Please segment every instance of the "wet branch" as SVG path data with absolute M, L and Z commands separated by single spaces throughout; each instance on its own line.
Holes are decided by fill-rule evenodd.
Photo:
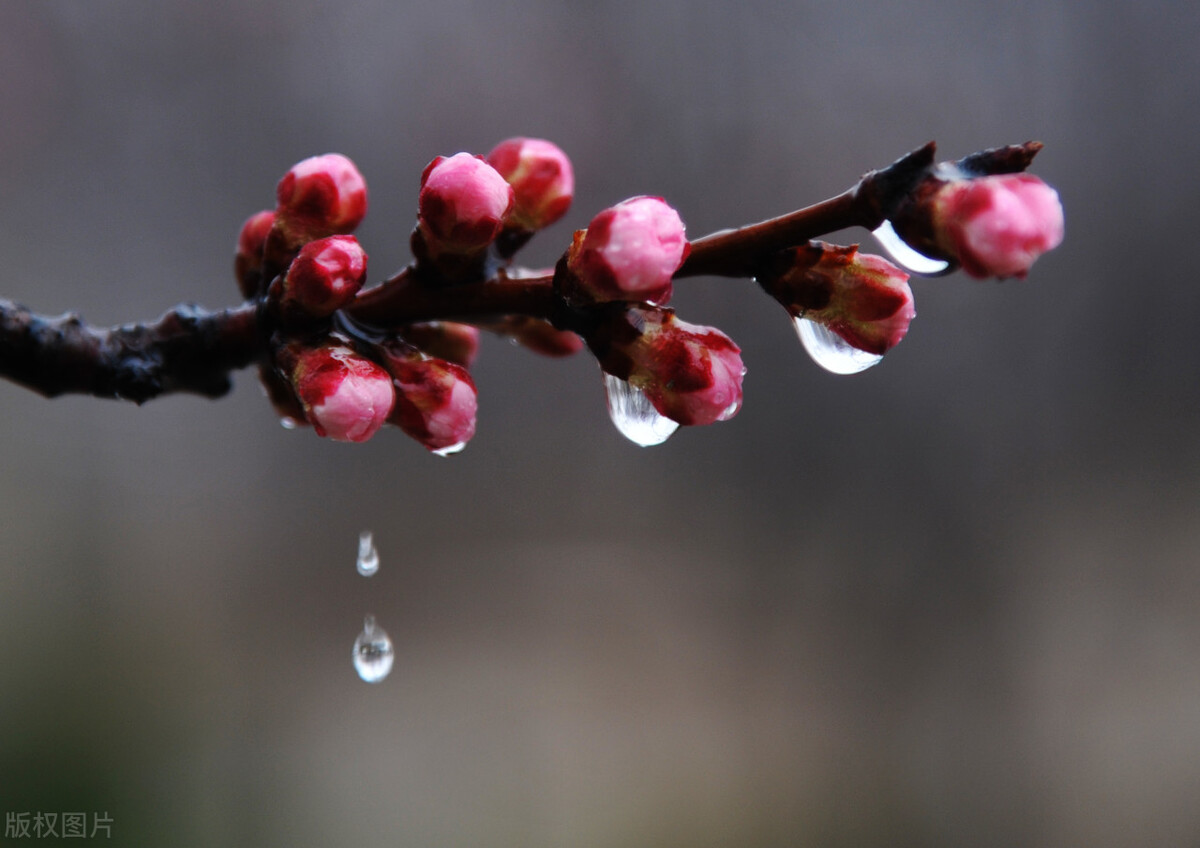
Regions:
M 231 390 L 230 372 L 251 365 L 267 353 L 274 318 L 254 302 L 212 313 L 190 304 L 174 308 L 154 322 L 103 329 L 86 325 L 76 314 L 42 317 L 11 301 L 0 300 L 0 375 L 47 397 L 77 393 L 141 403 L 164 394 L 186 392 L 216 399 Z M 691 253 L 674 277 L 708 276 L 753 277 L 767 259 L 779 251 L 848 227 L 875 228 L 911 195 L 933 166 L 935 150 L 932 141 L 883 169 L 865 174 L 852 189 L 825 201 L 768 221 L 708 235 L 691 242 Z M 555 290 L 555 272 L 506 267 L 492 268 L 481 281 L 450 285 L 424 276 L 411 265 L 372 289 L 364 290 L 343 312 L 356 322 L 385 330 L 424 320 L 459 320 L 483 324 L 503 316 L 526 316 L 548 320 L 561 329 L 579 330 L 588 316 L 571 310 Z M 1021 170 L 1041 146 L 1032 143 L 980 153 L 961 161 L 961 167 Z

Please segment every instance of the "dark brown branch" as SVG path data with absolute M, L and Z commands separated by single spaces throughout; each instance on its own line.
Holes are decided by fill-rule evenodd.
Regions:
M 676 273 L 676 278 L 705 275 L 740 277 L 754 277 L 764 261 L 777 252 L 842 229 L 861 227 L 872 230 L 879 226 L 927 174 L 934 161 L 936 146 L 931 142 L 882 169 L 866 173 L 854 187 L 835 197 L 783 216 L 740 228 L 712 234 L 691 242 L 691 254 Z
M 193 305 L 182 305 L 167 312 L 155 322 L 104 329 L 89 327 L 74 313 L 56 317 L 40 316 L 11 301 L 0 300 L 0 375 L 49 398 L 73 392 L 140 403 L 166 393 L 191 392 L 215 399 L 227 393 L 231 386 L 229 371 L 249 365 L 264 350 L 254 306 L 249 305 L 212 313 Z
M 345 311 L 355 320 L 368 324 L 384 327 L 429 320 L 469 320 L 473 318 L 509 315 L 521 315 L 549 319 L 553 317 L 559 301 L 552 288 L 553 272 L 528 272 L 522 269 L 501 269 L 485 280 L 452 286 L 432 284 L 424 280 L 407 267 L 375 288 L 363 291 Z
M 185 391 L 216 398 L 230 391 L 230 371 L 247 366 L 266 353 L 272 323 L 255 303 L 212 313 L 191 305 L 178 306 L 153 323 L 102 329 L 88 327 L 77 316 L 43 317 L 9 301 L 0 300 L 0 375 L 49 397 L 71 392 L 143 402 L 163 394 Z M 708 235 L 692 242 L 690 255 L 674 276 L 678 278 L 705 275 L 754 277 L 777 252 L 850 227 L 876 228 L 937 177 L 936 168 L 947 168 L 963 176 L 1023 170 L 1042 146 L 1035 142 L 984 151 L 955 162 L 934 167 L 935 145 L 931 142 L 880 170 L 867 173 L 850 190 L 813 206 L 764 222 Z M 384 332 L 424 320 L 457 320 L 485 324 L 511 315 L 548 320 L 560 329 L 585 333 L 593 317 L 588 310 L 572 310 L 555 291 L 555 272 L 495 267 L 482 280 L 452 284 L 426 277 L 409 266 L 374 288 L 362 292 L 344 312 L 352 321 L 342 327 Z

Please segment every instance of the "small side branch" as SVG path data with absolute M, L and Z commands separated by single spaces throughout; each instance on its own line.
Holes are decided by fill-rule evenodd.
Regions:
M 169 311 L 155 322 L 102 329 L 88 326 L 75 313 L 54 317 L 41 316 L 9 300 L 0 300 L 0 375 L 47 397 L 76 393 L 141 403 L 163 394 L 185 392 L 217 399 L 231 390 L 230 371 L 250 365 L 264 348 L 253 304 L 212 313 L 193 305 L 182 305 Z

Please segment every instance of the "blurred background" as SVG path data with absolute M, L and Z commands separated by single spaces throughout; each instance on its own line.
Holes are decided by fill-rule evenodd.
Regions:
M 578 187 L 573 211 L 521 254 L 527 265 L 549 264 L 596 211 L 633 194 L 660 194 L 679 209 L 693 236 L 783 213 L 831 195 L 931 138 L 946 158 L 1035 137 L 1047 145 L 1033 170 L 1060 190 L 1068 213 L 1065 245 L 1039 262 L 1027 281 L 914 280 L 918 316 L 907 339 L 879 367 L 849 378 L 823 373 L 803 353 L 783 311 L 747 281 L 695 280 L 676 288 L 681 317 L 722 328 L 741 344 L 748 369 L 744 410 L 730 423 L 680 432 L 660 448 L 635 448 L 611 427 L 593 360 L 546 360 L 489 336 L 474 369 L 480 392 L 479 434 L 462 455 L 439 459 L 393 429 L 358 447 L 282 430 L 249 371 L 223 401 L 176 396 L 137 406 L 84 398 L 45 399 L 4 382 L 0 398 L 0 812 L 107 814 L 112 844 L 310 846 L 1109 846 L 1200 843 L 1200 397 L 1196 263 L 1200 6 L 1175 3 L 956 2 L 527 3 L 265 0 L 158 3 L 45 1 L 0 4 L 0 294 L 52 315 L 73 308 L 101 326 L 154 318 L 182 300 L 217 308 L 238 302 L 230 265 L 243 218 L 273 203 L 275 182 L 295 160 L 333 150 L 351 156 L 369 180 L 372 209 L 360 231 L 376 280 L 405 264 L 420 172 L 434 155 L 486 151 L 512 134 L 551 138 L 574 158 Z M 390 678 L 370 686 L 355 676 L 349 650 L 368 612 L 392 635 L 397 654 Z M 383 566 L 369 581 L 354 572 L 357 536 L 373 529 Z

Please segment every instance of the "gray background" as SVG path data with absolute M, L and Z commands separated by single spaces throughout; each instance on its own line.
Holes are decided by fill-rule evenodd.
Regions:
M 731 423 L 681 432 L 663 447 L 638 450 L 610 427 L 592 360 L 549 361 L 489 337 L 474 371 L 480 390 L 479 434 L 461 457 L 437 459 L 393 429 L 358 447 L 281 429 L 248 372 L 223 402 L 176 396 L 138 407 L 77 397 L 52 401 L 0 384 L 0 811 L 109 813 L 114 844 L 499 846 L 1178 845 L 1200 842 L 1200 409 L 1196 263 L 1200 7 L 1189 3 L 905 2 L 503 4 L 206 0 L 189 4 L 45 0 L 0 5 L 0 293 L 48 314 L 76 308 L 99 325 L 151 318 L 184 299 L 214 308 L 236 303 L 231 250 L 242 219 L 273 202 L 274 182 L 297 159 L 335 149 L 355 159 L 371 185 L 371 212 L 360 231 L 376 280 L 405 263 L 419 174 L 433 155 L 486 150 L 510 134 L 550 137 L 574 158 L 579 189 L 570 216 L 527 248 L 525 262 L 547 265 L 596 211 L 632 194 L 661 194 L 679 209 L 693 236 L 791 210 L 827 196 L 932 137 L 947 157 L 1036 137 L 1047 145 L 1034 170 L 1059 189 L 1067 209 L 1067 241 L 1024 281 L 916 280 L 917 316 L 909 336 L 878 368 L 855 377 L 828 376 L 806 360 L 781 310 L 745 281 L 691 280 L 675 298 L 684 319 L 720 326 L 744 347 L 746 407 Z M 397 642 L 395 670 L 382 686 L 358 681 L 348 651 L 369 610 Z M 384 566 L 369 582 L 353 572 L 356 536 L 374 529 Z

